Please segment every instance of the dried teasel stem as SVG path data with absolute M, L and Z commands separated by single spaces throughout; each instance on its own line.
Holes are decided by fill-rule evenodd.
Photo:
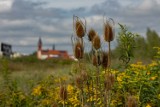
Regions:
M 76 82 L 75 80 L 76 83 L 77 89 L 78 87 L 81 92 L 80 96 L 81 98 L 81 106 L 83 107 L 84 105 L 84 94 L 83 87 L 84 79 L 81 74 L 76 76 Z
M 97 100 L 98 102 L 98 94 L 99 96 L 98 91 L 98 90 L 102 90 L 101 89 L 100 85 L 102 84 L 99 84 L 100 80 L 99 74 L 100 76 L 99 66 L 101 63 L 100 55 L 99 54 L 98 50 L 95 50 L 95 52 L 96 60 L 95 58 L 96 62 L 95 60 L 96 64 L 97 71 L 96 74 L 96 107 L 98 103 Z
M 108 55 L 108 68 L 110 68 L 111 62 L 111 53 L 110 42 L 114 40 L 114 21 L 111 17 L 110 19 L 106 21 L 104 18 L 104 40 L 108 42 L 108 48 L 109 46 Z M 111 23 L 110 24 L 110 22 L 111 22 Z
M 109 72 L 105 78 L 104 85 L 105 90 L 105 94 L 104 101 L 108 101 L 103 103 L 106 105 L 105 106 L 105 107 L 109 107 L 110 102 L 111 98 L 111 91 L 115 81 L 115 75 Z
M 107 79 L 106 84 L 108 85 L 108 89 L 106 86 L 105 89 L 105 101 L 107 97 L 107 105 L 105 102 L 105 107 L 109 107 L 110 101 L 110 96 L 111 98 L 110 91 L 113 84 L 112 75 L 108 74 L 110 73 L 111 59 L 111 49 L 110 42 L 113 41 L 114 37 L 114 28 L 113 30 L 114 23 L 113 19 L 110 18 L 109 21 L 107 20 L 104 21 L 104 40 L 108 42 L 108 60 L 106 56 L 106 58 L 108 61 L 108 62 L 107 66 L 108 64 L 107 68 L 108 72 L 107 73 Z M 109 22 L 110 20 L 112 23 L 112 24 Z M 105 70 L 106 72 L 106 67 Z
M 67 90 L 66 86 L 62 85 L 60 87 L 60 97 L 63 101 L 63 107 L 65 107 L 65 102 L 67 99 Z

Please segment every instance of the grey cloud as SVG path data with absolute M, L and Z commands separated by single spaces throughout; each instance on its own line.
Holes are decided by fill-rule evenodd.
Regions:
M 143 10 L 139 10 L 138 5 L 135 5 L 138 7 L 132 6 L 124 6 L 117 0 L 107 0 L 104 2 L 100 4 L 95 5 L 90 8 L 82 7 L 78 7 L 70 10 L 66 10 L 59 8 L 46 8 L 45 5 L 47 5 L 46 2 L 35 2 L 23 0 L 14 0 L 14 2 L 10 11 L 6 12 L 0 13 L 0 21 L 5 19 L 9 22 L 6 24 L 5 23 L 0 25 L 0 40 L 8 42 L 14 44 L 15 46 L 25 41 L 24 45 L 27 44 L 33 45 L 37 45 L 38 37 L 42 37 L 44 44 L 51 44 L 55 42 L 57 44 L 57 48 L 62 49 L 67 49 L 71 51 L 70 37 L 73 32 L 72 29 L 72 18 L 74 14 L 85 18 L 97 16 L 103 17 L 104 14 L 109 17 L 111 17 L 115 20 L 116 24 L 119 23 L 126 24 L 133 31 L 139 33 L 143 33 L 145 32 L 147 27 L 151 27 L 155 28 L 156 31 L 159 31 L 160 27 L 156 24 L 160 22 L 160 20 L 157 18 L 160 17 L 160 7 L 153 3 L 153 8 L 152 8 L 148 11 L 145 13 L 143 13 Z M 32 52 L 36 48 L 34 47 L 29 51 L 29 47 L 25 50 L 23 50 L 23 48 L 18 47 L 14 47 L 15 50 L 21 51 Z M 100 28 L 101 25 L 97 25 L 93 26 L 96 27 L 101 36 L 102 34 L 102 27 Z M 20 24 L 13 23 L 8 23 L 17 20 L 18 20 Z M 21 23 L 21 21 L 23 22 L 23 20 L 27 22 L 23 23 Z M 27 38 L 32 38 L 33 40 L 29 39 Z M 95 22 L 91 22 L 89 23 L 93 23 Z M 97 24 L 100 22 L 96 23 Z
M 129 26 L 130 30 L 134 31 L 135 32 L 140 33 L 145 32 L 147 27 L 151 27 L 155 28 L 155 30 L 159 31 L 160 27 L 156 24 L 160 22 L 159 21 L 158 17 L 160 17 L 160 5 L 155 1 L 150 1 L 151 3 L 151 8 L 150 8 L 147 10 L 146 10 L 141 7 L 141 3 L 145 2 L 146 1 L 142 1 L 137 4 L 133 6 L 131 6 L 131 4 L 126 6 L 122 6 L 120 2 L 117 1 L 119 0 L 107 0 L 103 3 L 98 5 L 94 5 L 96 6 L 92 7 L 91 12 L 93 14 L 97 14 L 101 15 L 105 13 L 107 15 L 105 16 L 112 17 L 116 22 L 117 23 L 127 24 L 125 25 Z M 121 2 L 123 2 L 122 0 Z M 128 24 L 130 25 L 127 25 Z
M 106 0 L 104 3 L 95 5 L 91 8 L 91 13 L 94 14 L 105 15 L 103 14 L 110 15 L 113 17 L 112 15 L 119 15 L 119 11 L 122 11 L 122 7 L 121 6 L 117 0 Z

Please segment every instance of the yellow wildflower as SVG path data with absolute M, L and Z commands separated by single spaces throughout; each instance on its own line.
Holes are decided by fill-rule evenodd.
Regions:
M 72 85 L 69 84 L 67 88 L 68 92 L 70 92 L 70 94 L 73 90 L 74 89 Z
M 152 61 L 152 63 L 148 65 L 150 66 L 148 67 L 153 67 L 158 65 L 156 61 Z
M 42 86 L 40 85 L 39 85 L 33 89 L 32 95 L 37 96 L 41 95 L 42 91 L 41 93 Z
M 150 80 L 154 80 L 158 77 L 156 76 L 154 76 L 150 78 Z
M 146 107 L 153 107 L 149 104 L 147 104 Z
M 117 79 L 118 82 L 121 82 L 122 80 L 121 76 L 118 76 Z
M 41 101 L 42 105 L 49 105 L 53 102 L 52 101 L 48 99 L 44 99 Z
M 160 94 L 158 94 L 158 99 L 160 99 Z
M 147 75 L 150 75 L 152 73 L 149 71 L 148 70 Z

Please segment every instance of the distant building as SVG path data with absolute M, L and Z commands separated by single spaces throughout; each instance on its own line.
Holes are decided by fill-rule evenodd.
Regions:
M 0 58 L 2 58 L 3 54 L 0 50 Z
M 11 58 L 19 58 L 25 55 L 21 55 L 23 54 L 17 52 L 13 52 L 13 55 L 12 53 Z
M 57 58 L 68 59 L 69 57 L 68 52 L 64 50 L 55 50 L 55 47 L 52 48 L 54 49 L 50 49 L 44 50 L 42 48 L 43 44 L 41 39 L 40 37 L 38 43 L 37 58 L 40 59 L 46 59 Z

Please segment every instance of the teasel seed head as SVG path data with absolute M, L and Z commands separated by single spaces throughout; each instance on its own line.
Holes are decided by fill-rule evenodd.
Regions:
M 81 71 L 81 77 L 83 81 L 86 81 L 88 79 L 88 75 L 86 71 L 82 70 L 84 71 Z
M 83 77 L 82 79 L 81 75 L 77 75 L 75 81 L 77 88 L 82 89 L 83 87 Z
M 53 103 L 51 107 L 58 107 L 58 104 L 57 103 Z
M 97 55 L 93 55 L 92 58 L 92 63 L 94 66 L 98 66 L 101 65 L 101 60 L 100 55 L 96 56 Z
M 85 107 L 89 107 L 86 103 L 84 106 Z
M 75 23 L 75 25 L 76 35 L 80 38 L 81 38 L 85 36 L 86 28 L 82 21 L 78 18 L 77 19 Z
M 75 58 L 80 59 L 84 58 L 83 57 L 83 49 L 84 51 L 83 47 L 82 42 L 81 44 L 78 40 L 75 44 L 74 50 L 74 54 Z
M 100 37 L 97 35 L 95 35 L 92 41 L 92 43 L 93 47 L 97 50 L 100 49 L 101 45 Z
M 111 82 L 112 87 L 115 81 L 115 75 L 111 73 L 108 75 L 108 78 Z
M 107 22 L 105 23 L 104 24 L 104 40 L 108 42 L 110 42 L 114 40 L 114 30 L 112 25 L 108 22 Z
M 112 85 L 110 80 L 109 79 L 105 79 L 104 84 L 104 88 L 108 91 L 112 89 Z
M 88 33 L 88 37 L 89 41 L 92 41 L 94 37 L 95 35 L 96 37 L 96 33 L 94 29 L 92 28 L 91 28 Z
M 104 52 L 102 54 L 102 66 L 105 70 L 108 66 L 108 53 Z
M 62 85 L 60 87 L 60 98 L 63 100 L 67 100 L 67 90 L 66 86 Z
M 133 96 L 129 96 L 127 99 L 127 104 L 126 102 L 127 107 L 138 107 L 138 104 L 136 98 Z

